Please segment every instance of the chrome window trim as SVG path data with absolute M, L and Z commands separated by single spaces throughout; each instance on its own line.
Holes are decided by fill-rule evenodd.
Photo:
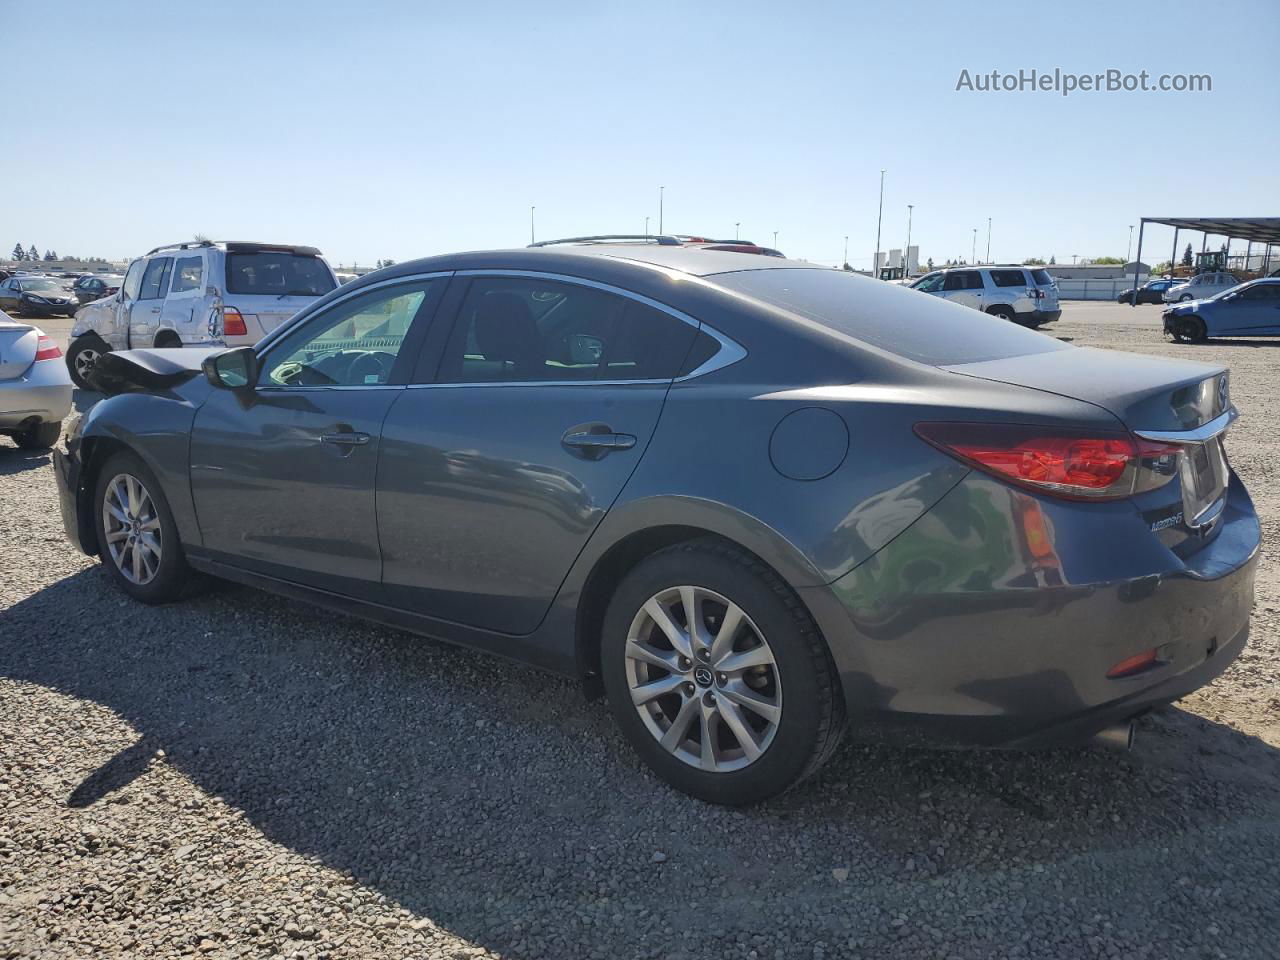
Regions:
M 415 281 L 435 279 L 454 276 L 455 271 L 435 271 L 429 273 L 405 275 L 369 284 L 354 290 L 347 290 L 341 295 L 328 303 L 322 308 L 308 315 L 300 322 L 299 318 L 310 308 L 306 308 L 265 336 L 255 344 L 255 352 L 260 359 L 269 348 L 297 323 L 308 322 L 316 316 L 354 297 L 376 289 Z M 339 286 L 334 289 L 343 289 Z
M 1219 416 L 1197 428 L 1183 431 L 1154 431 L 1134 430 L 1137 436 L 1146 439 L 1174 444 L 1200 444 L 1205 443 L 1224 433 L 1239 416 L 1238 410 L 1233 406 Z
M 639 293 L 609 284 L 585 278 L 544 271 L 526 270 L 474 268 L 455 272 L 460 277 L 494 276 L 501 277 L 520 277 L 564 282 L 601 290 L 643 304 L 667 314 L 691 326 L 716 340 L 721 347 L 710 358 L 694 370 L 673 379 L 641 380 L 496 381 L 466 382 L 443 384 L 413 384 L 409 386 L 529 386 L 618 385 L 637 383 L 681 383 L 726 367 L 746 357 L 748 352 L 739 344 L 716 329 L 677 309 Z

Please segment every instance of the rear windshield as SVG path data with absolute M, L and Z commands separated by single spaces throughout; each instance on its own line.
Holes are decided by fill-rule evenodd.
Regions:
M 282 252 L 263 251 L 252 253 L 234 253 L 227 255 L 227 291 L 234 294 L 289 296 L 320 296 L 334 289 L 335 283 L 323 261 L 316 257 Z
M 941 366 L 1068 349 L 1066 344 L 1003 319 L 902 287 L 842 271 L 798 268 L 743 271 L 715 275 L 710 279 L 726 288 L 782 308 L 842 334 L 913 361 Z
M 1049 273 L 1043 269 L 1032 269 L 1031 273 L 1034 280 L 1037 285 L 1052 285 L 1053 279 Z

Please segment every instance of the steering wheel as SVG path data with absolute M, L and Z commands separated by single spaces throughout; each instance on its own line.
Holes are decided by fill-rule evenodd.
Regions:
M 386 383 L 390 376 L 395 357 L 387 353 L 376 351 L 369 351 L 360 354 L 352 360 L 347 369 L 347 381 L 354 385 L 361 385 L 367 383 Z

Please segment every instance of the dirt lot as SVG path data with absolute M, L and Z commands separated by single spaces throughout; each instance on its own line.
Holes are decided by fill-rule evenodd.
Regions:
M 515 666 L 348 620 L 247 590 L 223 587 L 184 604 L 152 610 L 129 602 L 63 540 L 48 457 L 0 447 L 0 957 L 656 957 L 1041 957 L 1280 957 L 1280 574 L 1273 551 L 1280 517 L 1280 342 L 1231 342 L 1198 347 L 1166 344 L 1158 333 L 1159 307 L 1070 304 L 1053 333 L 1080 344 L 1224 361 L 1233 369 L 1233 394 L 1244 415 L 1230 436 L 1229 453 L 1256 500 L 1266 536 L 1250 648 L 1214 686 L 1143 722 L 1135 752 L 1067 751 L 1033 754 L 938 753 L 845 745 L 819 778 L 775 803 L 738 812 L 701 805 L 661 786 L 642 769 L 599 704 L 583 704 L 573 686 Z

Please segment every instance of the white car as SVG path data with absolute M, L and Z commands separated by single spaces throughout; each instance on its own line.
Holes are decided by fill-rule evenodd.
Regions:
M 1059 319 L 1061 312 L 1057 287 L 1051 275 L 1041 267 L 1016 265 L 982 265 L 946 268 L 932 272 L 910 283 L 910 288 L 918 292 L 928 294 L 1034 328 Z
M 1186 281 L 1172 286 L 1162 294 L 1163 301 L 1167 303 L 1206 299 L 1238 285 L 1240 281 L 1232 274 L 1224 272 L 1206 272 L 1193 277 Z
M 37 327 L 15 320 L 0 311 L 0 434 L 8 435 L 23 449 L 49 448 L 55 444 L 60 434 L 62 421 L 70 412 L 72 400 L 72 384 L 62 362 L 62 351 L 53 340 Z
M 332 270 L 316 248 L 266 243 L 197 241 L 158 247 L 131 263 L 117 293 L 81 307 L 76 313 L 66 362 L 76 385 L 87 387 L 86 375 L 100 355 L 108 351 L 141 348 L 229 346 L 251 346 L 309 304 L 338 286 Z

